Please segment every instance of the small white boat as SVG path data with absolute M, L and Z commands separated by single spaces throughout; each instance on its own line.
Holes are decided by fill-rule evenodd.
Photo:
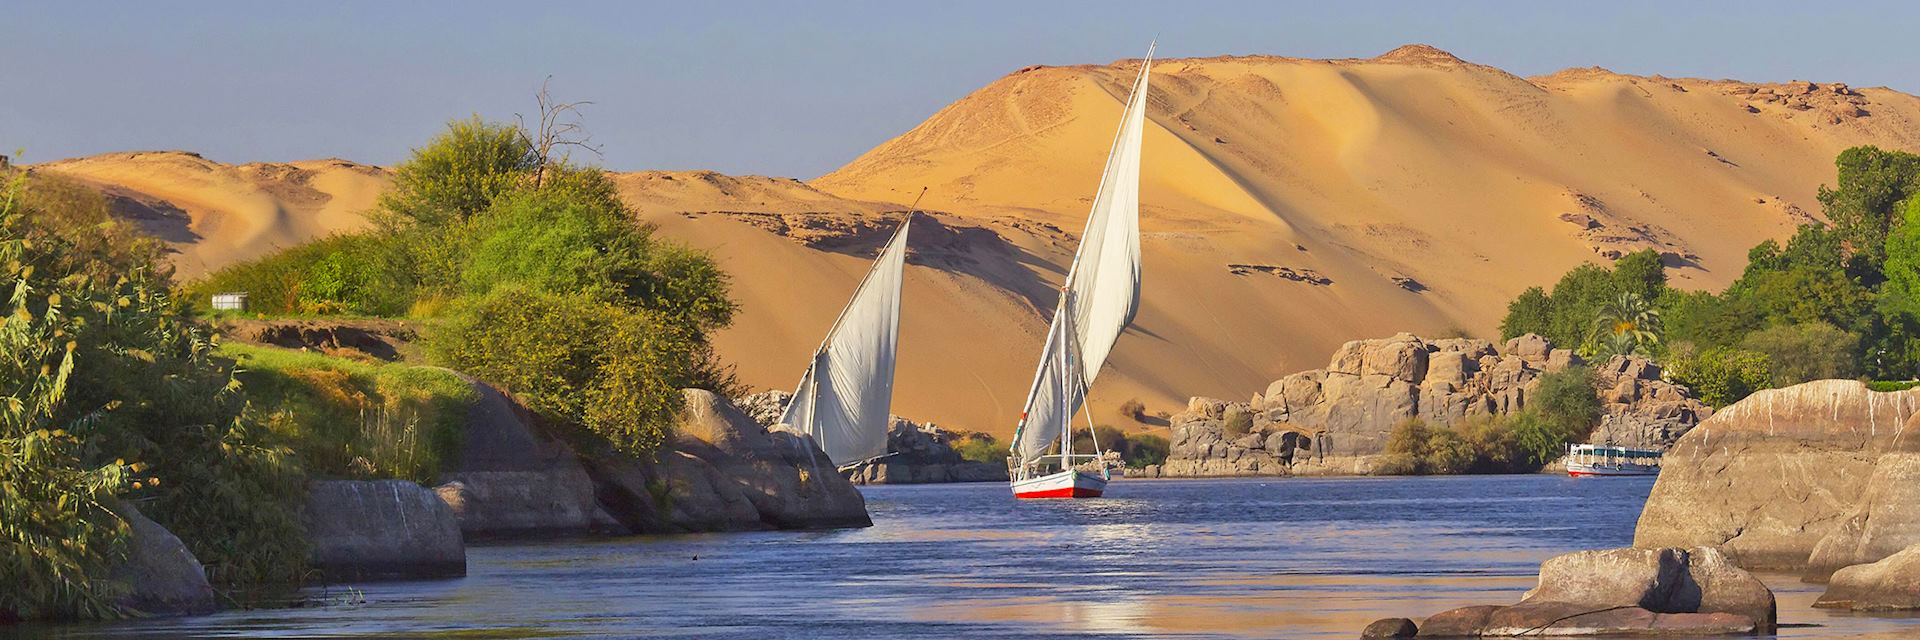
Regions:
M 1607 445 L 1577 444 L 1569 446 L 1569 451 L 1564 460 L 1568 475 L 1574 477 L 1639 476 L 1653 476 L 1659 474 L 1662 451 L 1655 449 Z
M 1012 489 L 1016 497 L 1026 499 L 1051 498 L 1086 498 L 1101 497 L 1109 479 L 1104 471 L 1099 475 L 1077 470 L 1066 470 L 1044 475 L 1016 480 L 1012 481 Z
M 1092 453 L 1075 453 L 1072 422 L 1116 341 L 1138 310 L 1140 281 L 1139 194 L 1140 153 L 1152 50 L 1150 45 L 1125 104 L 1120 123 L 1089 217 L 1064 281 L 1031 389 L 1015 432 L 1009 458 L 1010 485 L 1015 498 L 1087 498 L 1101 496 L 1111 476 L 1109 461 L 1096 437 L 1091 437 Z M 1090 437 L 1093 426 L 1089 415 L 1086 423 Z

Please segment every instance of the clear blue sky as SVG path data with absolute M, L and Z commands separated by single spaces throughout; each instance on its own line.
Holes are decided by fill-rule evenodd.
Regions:
M 1623 72 L 1773 81 L 1804 79 L 1920 91 L 1920 3 L 1852 2 L 1824 8 L 1813 2 L 1142 2 L 680 2 L 667 3 L 286 2 L 18 2 L 0 8 L 0 154 L 24 147 L 26 162 L 129 149 L 189 149 L 228 163 L 335 156 L 381 164 L 397 162 L 451 118 L 474 113 L 501 119 L 532 109 L 531 94 L 549 73 L 561 98 L 593 100 L 586 123 L 607 152 L 601 164 L 614 169 L 709 169 L 810 178 L 831 170 L 985 83 L 1025 65 L 1099 63 L 1138 55 L 1155 35 L 1165 57 L 1263 53 L 1308 57 L 1365 57 L 1418 41 L 1524 75 L 1595 64 Z

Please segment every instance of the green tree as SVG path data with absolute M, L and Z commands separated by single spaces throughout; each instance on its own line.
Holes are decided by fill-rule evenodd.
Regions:
M 1618 259 L 1613 266 L 1613 278 L 1622 293 L 1630 293 L 1646 300 L 1653 300 L 1667 289 L 1667 277 L 1663 260 L 1659 253 L 1651 249 L 1644 249 L 1627 254 Z
M 1899 221 L 1888 234 L 1884 250 L 1886 257 L 1883 267 L 1885 282 L 1880 290 L 1890 309 L 1911 315 L 1920 316 L 1920 195 L 1908 199 L 1902 207 Z
M 1898 218 L 1895 206 L 1920 192 L 1920 155 L 1899 151 L 1889 151 L 1870 146 L 1846 149 L 1836 159 L 1838 184 L 1835 188 L 1821 187 L 1818 196 L 1828 220 L 1832 221 L 1840 237 L 1872 265 L 1878 265 L 1884 258 L 1885 239 Z
M 1856 356 L 1858 337 L 1827 323 L 1817 321 L 1793 325 L 1776 325 L 1747 335 L 1742 342 L 1742 349 L 1763 354 L 1768 358 L 1771 386 L 1782 387 L 1820 379 L 1850 378 L 1857 375 Z
M 1765 325 L 1765 320 L 1747 297 L 1736 295 L 1718 295 L 1703 291 L 1682 291 L 1670 289 L 1656 301 L 1659 308 L 1665 343 L 1684 342 L 1706 347 L 1735 345 L 1746 334 Z
M 1509 303 L 1507 315 L 1503 318 L 1500 329 L 1502 339 L 1507 340 L 1529 333 L 1545 335 L 1549 332 L 1553 310 L 1551 300 L 1541 287 L 1529 287 Z
M 375 221 L 389 228 L 420 225 L 443 227 L 466 220 L 489 208 L 495 199 L 529 184 L 540 161 L 527 137 L 516 126 L 487 122 L 475 116 L 450 122 L 446 130 L 412 153 L 409 159 L 394 168 L 392 188 L 381 198 Z
M 1592 331 L 1582 348 L 1589 356 L 1605 357 L 1613 355 L 1649 355 L 1660 342 L 1661 318 L 1658 310 L 1637 292 L 1622 292 L 1603 306 L 1599 316 L 1594 320 Z
M 1568 441 L 1585 439 L 1600 418 L 1601 406 L 1594 389 L 1592 371 L 1586 367 L 1576 366 L 1542 375 L 1528 407 L 1537 411 L 1541 417 L 1559 428 L 1559 432 L 1565 434 Z

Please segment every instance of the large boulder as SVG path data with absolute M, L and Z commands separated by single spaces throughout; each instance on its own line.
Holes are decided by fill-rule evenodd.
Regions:
M 1842 567 L 1875 562 L 1920 543 L 1920 454 L 1891 453 L 1879 457 L 1858 501 L 1842 522 L 1816 544 L 1809 558 L 1806 574 L 1809 581 L 1820 582 Z
M 130 503 L 115 503 L 111 508 L 130 526 L 131 534 L 125 561 L 112 568 L 109 578 L 127 585 L 130 589 L 118 602 L 120 607 L 146 615 L 178 615 L 211 613 L 219 608 L 214 592 L 206 577 L 204 567 L 175 535 L 143 515 Z
M 1634 539 L 1636 547 L 1717 546 L 1744 568 L 1804 570 L 1817 546 L 1823 549 L 1823 563 L 1873 561 L 1897 542 L 1915 535 L 1913 492 L 1890 484 L 1910 473 L 1906 455 L 1920 444 L 1904 436 L 1920 407 L 1920 391 L 1874 392 L 1858 381 L 1826 380 L 1759 392 L 1717 412 L 1679 439 L 1663 458 L 1663 469 L 1641 514 Z M 1877 469 L 1884 459 L 1890 466 L 1884 474 Z
M 1595 608 L 1633 606 L 1653 610 L 1664 608 L 1686 578 L 1688 565 L 1686 553 L 1678 549 L 1627 549 L 1581 551 L 1553 557 L 1542 564 L 1537 586 L 1524 595 L 1523 602 L 1536 601 L 1559 602 Z
M 837 472 L 824 453 L 808 439 L 781 429 L 767 429 L 725 399 L 705 390 L 685 389 L 686 408 L 673 441 L 650 463 L 610 454 L 594 459 L 591 472 L 602 481 L 600 500 L 614 517 L 638 533 L 856 527 L 872 525 L 859 491 Z
M 1667 549 L 1621 549 L 1576 552 L 1551 558 L 1542 564 L 1538 585 L 1517 605 L 1468 607 L 1435 614 L 1420 625 L 1419 637 L 1597 636 L 1610 635 L 1743 635 L 1774 630 L 1777 618 L 1773 594 L 1756 578 L 1728 562 L 1715 548 Z
M 494 387 L 469 378 L 479 400 L 469 410 L 458 455 L 441 476 L 436 493 L 451 507 L 463 533 L 468 539 L 586 532 L 608 521 L 596 501 L 595 485 L 573 449 L 543 428 L 541 420 L 523 405 Z
M 1827 589 L 1813 606 L 1824 608 L 1840 608 L 1862 611 L 1920 610 L 1920 545 L 1898 552 L 1873 563 L 1845 567 L 1833 573 Z
M 384 480 L 376 481 L 318 481 L 310 483 L 304 515 L 312 565 L 330 580 L 410 579 L 465 576 L 465 550 L 458 521 L 450 507 L 434 492 L 409 481 Z

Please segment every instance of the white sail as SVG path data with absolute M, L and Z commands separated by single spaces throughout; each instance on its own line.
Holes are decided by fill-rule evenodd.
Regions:
M 836 465 L 845 465 L 886 454 L 894 371 L 908 230 L 912 217 L 911 212 L 879 256 L 815 354 L 780 421 L 811 436 Z
M 1131 322 L 1137 310 L 1140 282 L 1140 256 L 1138 211 L 1141 144 L 1152 51 L 1150 47 L 1136 78 L 1078 249 L 1070 268 L 1014 442 L 1018 462 L 1040 457 L 1066 430 L 1121 332 Z

